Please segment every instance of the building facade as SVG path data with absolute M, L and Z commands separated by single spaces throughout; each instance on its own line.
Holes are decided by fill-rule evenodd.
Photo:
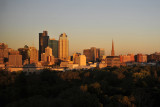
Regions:
M 9 66 L 12 67 L 22 67 L 22 55 L 19 55 L 19 51 L 16 51 L 14 50 L 10 52 L 9 59 Z
M 100 48 L 91 47 L 90 49 L 84 49 L 83 51 L 83 55 L 87 56 L 86 57 L 86 61 L 89 62 L 95 62 L 101 60 L 99 59 L 103 59 L 102 58 L 105 53 L 104 49 Z
M 82 54 L 79 53 L 75 53 L 74 52 L 73 57 L 72 59 L 74 64 L 78 64 L 77 57 L 80 57 L 78 56 Z
M 5 43 L 0 43 L 0 64 L 3 64 L 5 61 L 5 59 L 8 60 L 8 45 L 4 44 Z
M 34 64 L 32 63 L 37 64 L 38 62 L 38 50 L 34 47 L 29 47 L 30 57 L 30 64 Z
M 97 55 L 96 59 L 97 61 L 101 61 L 103 57 L 105 54 L 105 50 L 102 48 L 98 48 L 97 50 L 97 54 L 96 57 Z
M 136 62 L 135 61 L 134 54 L 130 54 L 126 55 L 120 55 L 120 59 L 121 63 Z
M 160 51 L 159 53 L 157 52 L 154 53 L 149 55 L 147 55 L 147 61 L 150 62 L 156 62 L 160 61 Z
M 107 56 L 106 61 L 107 59 L 107 65 L 108 67 L 112 67 L 117 66 L 115 67 L 120 67 L 120 63 L 121 65 L 120 61 L 120 57 L 118 56 Z
M 25 66 L 25 64 L 29 64 L 30 55 L 29 48 L 28 46 L 24 46 L 24 48 L 19 48 L 18 50 L 20 55 L 22 55 L 22 62 Z
M 45 53 L 42 53 L 41 55 L 41 59 L 42 65 L 53 65 L 54 63 L 54 56 L 52 54 L 52 49 L 50 47 L 46 47 L 45 49 Z
M 137 63 L 138 62 L 143 63 L 147 62 L 147 55 L 139 54 L 138 53 L 135 57 Z
M 79 66 L 86 66 L 86 56 L 84 55 L 79 55 L 76 59 L 78 65 L 79 63 Z
M 56 58 L 58 58 L 58 40 L 53 39 L 49 39 L 48 44 L 49 47 L 52 48 L 52 55 Z
M 64 33 L 59 36 L 58 47 L 58 58 L 60 58 L 62 60 L 68 60 L 69 54 L 69 43 L 67 35 Z
M 43 31 L 43 33 L 39 33 L 39 59 L 41 62 L 41 54 L 44 53 L 45 53 L 45 49 L 48 45 L 49 35 L 48 37 L 48 32 L 47 31 Z

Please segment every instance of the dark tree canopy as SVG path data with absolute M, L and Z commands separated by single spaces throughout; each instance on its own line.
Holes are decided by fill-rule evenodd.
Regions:
M 160 99 L 160 67 L 150 67 L 152 66 L 140 67 L 136 66 L 134 67 L 124 67 L 116 68 L 118 67 L 101 69 L 96 68 L 91 70 L 87 70 L 59 72 L 51 71 L 46 69 L 39 73 L 12 72 L 0 70 L 0 107 L 60 107 L 125 107 L 123 106 L 130 107 L 159 107 L 160 105 L 159 99 Z

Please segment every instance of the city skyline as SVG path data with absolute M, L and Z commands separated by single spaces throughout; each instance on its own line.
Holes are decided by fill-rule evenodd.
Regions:
M 160 1 L 153 0 L 155 2 L 149 0 L 143 1 L 124 1 L 126 0 L 118 1 L 119 0 L 111 1 L 106 1 L 102 0 L 98 2 L 94 0 L 83 1 L 66 1 L 62 0 L 58 1 L 57 0 L 49 1 L 39 1 L 39 2 L 27 0 L 27 1 L 14 0 L 16 1 L 1 0 L 0 3 L 0 10 L 1 16 L 0 20 L 1 24 L 0 27 L 1 37 L 0 42 L 6 43 L 11 48 L 16 49 L 24 47 L 24 45 L 32 46 L 34 45 L 38 50 L 38 41 L 39 37 L 38 33 L 44 30 L 48 30 L 48 36 L 57 40 L 60 34 L 64 32 L 68 35 L 69 43 L 69 55 L 71 55 L 75 52 L 79 52 L 82 53 L 83 49 L 94 47 L 104 48 L 106 55 L 110 55 L 112 40 L 113 38 L 114 42 L 115 54 L 117 55 L 130 53 L 137 54 L 137 53 L 150 54 L 160 50 L 160 42 L 159 44 L 160 36 L 160 16 L 159 12 L 160 8 Z

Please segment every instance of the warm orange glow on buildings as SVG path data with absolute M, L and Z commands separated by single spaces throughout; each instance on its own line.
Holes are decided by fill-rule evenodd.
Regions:
M 120 55 L 120 59 L 121 63 L 134 62 L 135 62 L 134 55 L 135 54 L 130 54 L 126 55 Z
M 69 42 L 66 34 L 64 33 L 60 35 L 58 43 L 58 58 L 60 58 L 62 60 L 68 60 L 69 54 Z
M 134 57 L 136 57 L 136 61 L 139 62 L 143 63 L 141 62 L 147 62 L 147 56 L 148 55 L 138 54 Z

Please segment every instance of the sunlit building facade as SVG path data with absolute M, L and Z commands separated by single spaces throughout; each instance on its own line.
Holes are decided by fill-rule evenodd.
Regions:
M 42 65 L 53 65 L 54 63 L 54 56 L 52 54 L 52 49 L 50 47 L 46 47 L 45 49 L 45 53 L 42 53 L 41 55 L 41 59 Z
M 58 58 L 58 40 L 53 39 L 49 39 L 48 44 L 49 47 L 52 48 L 52 55 L 56 58 Z
M 35 64 L 38 63 L 38 50 L 34 47 L 29 47 L 30 57 L 30 64 L 34 64 L 33 63 Z
M 138 54 L 134 57 L 136 58 L 136 62 L 144 63 L 147 62 L 147 55 L 142 54 Z
M 68 60 L 69 54 L 69 43 L 68 38 L 66 34 L 67 33 L 64 33 L 59 36 L 58 47 L 58 58 L 60 58 L 62 60 Z
M 12 67 L 22 67 L 22 55 L 19 55 L 19 51 L 14 51 L 16 50 L 12 51 L 11 50 L 9 57 L 9 66 Z
M 134 54 L 129 54 L 127 55 L 120 55 L 120 59 L 121 63 L 134 62 L 135 62 Z

